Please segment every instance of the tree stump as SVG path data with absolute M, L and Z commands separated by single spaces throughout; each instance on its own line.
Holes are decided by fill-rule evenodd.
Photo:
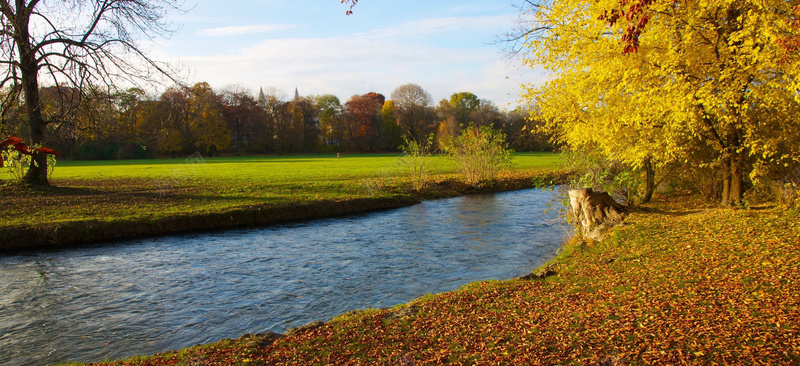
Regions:
M 575 190 L 570 190 L 569 194 L 573 217 L 576 221 L 580 233 L 583 237 L 599 241 L 602 240 L 602 231 L 619 223 L 624 219 L 625 211 L 624 207 L 618 203 L 606 192 L 595 192 L 591 189 L 579 189 Z

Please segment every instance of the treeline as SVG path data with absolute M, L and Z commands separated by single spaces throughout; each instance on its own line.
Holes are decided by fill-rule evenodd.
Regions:
M 398 87 L 389 98 L 374 92 L 353 96 L 343 103 L 335 95 L 301 96 L 296 94 L 291 99 L 276 89 L 260 90 L 256 96 L 243 87 L 230 86 L 216 92 L 208 83 L 203 82 L 190 86 L 172 86 L 155 98 L 140 89 L 114 91 L 94 89 L 80 90 L 73 88 L 53 86 L 41 89 L 43 112 L 48 120 L 46 145 L 60 151 L 63 157 L 83 160 L 149 158 L 164 156 L 182 156 L 198 151 L 207 156 L 282 153 L 339 152 L 397 152 L 405 136 L 421 142 L 433 133 L 437 141 L 457 135 L 462 127 L 472 123 L 481 126 L 490 126 L 506 133 L 508 145 L 519 151 L 544 151 L 553 150 L 547 138 L 523 130 L 529 113 L 524 108 L 505 112 L 492 103 L 468 92 L 456 93 L 434 106 L 431 96 L 418 85 L 408 84 Z M 3 114 L 3 134 L 25 137 L 29 134 L 24 106 L 21 101 Z

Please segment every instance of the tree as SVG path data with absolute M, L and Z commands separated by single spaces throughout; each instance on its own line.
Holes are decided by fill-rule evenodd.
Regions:
M 395 117 L 403 132 L 415 141 L 422 142 L 429 134 L 435 130 L 435 114 L 432 105 L 432 96 L 417 84 L 405 84 L 396 88 L 391 95 L 391 99 L 394 104 L 394 109 Z
M 230 132 L 222 116 L 222 104 L 220 98 L 212 89 L 208 83 L 202 82 L 194 85 L 191 89 L 191 93 L 188 102 L 188 123 L 195 141 L 196 148 L 203 150 L 207 150 L 210 156 L 216 156 L 220 150 L 225 150 L 231 141 Z
M 372 151 L 377 141 L 380 118 L 380 114 L 385 102 L 385 98 L 382 94 L 371 92 L 363 95 L 356 95 L 352 97 L 346 102 L 344 107 L 345 129 L 345 138 L 349 144 L 359 151 Z
M 460 127 L 468 125 L 471 121 L 470 117 L 473 112 L 477 110 L 480 104 L 480 100 L 477 95 L 470 92 L 461 92 L 452 94 L 449 100 L 443 99 L 439 104 L 437 111 L 440 120 L 439 131 L 439 139 L 455 138 L 459 133 Z
M 338 151 L 340 151 L 343 140 L 342 111 L 342 106 L 338 97 L 329 94 L 323 95 L 317 98 L 316 107 L 318 111 L 318 117 L 320 125 L 320 132 L 324 143 L 330 146 L 336 146 Z
M 392 151 L 402 150 L 402 147 L 406 142 L 401 129 L 396 120 L 394 110 L 395 106 L 392 100 L 385 101 L 380 113 L 380 127 L 378 132 L 380 141 L 378 149 Z
M 490 126 L 494 128 L 499 128 L 502 123 L 502 114 L 498 107 L 493 102 L 483 99 L 479 101 L 478 106 L 469 115 L 470 122 L 473 122 L 478 125 L 483 126 Z
M 549 136 L 539 132 L 541 127 L 544 123 L 543 119 L 538 115 L 538 111 L 533 111 L 526 107 L 519 107 L 504 113 L 504 118 L 502 130 L 507 136 L 510 147 L 517 151 L 525 151 L 552 152 L 555 148 L 550 142 Z
M 793 164 L 800 162 L 800 155 L 774 140 L 798 138 L 794 133 L 776 134 L 786 128 L 792 132 L 792 116 L 800 99 L 797 89 L 800 70 L 797 58 L 776 40 L 798 36 L 798 29 L 786 21 L 796 6 L 795 2 L 771 1 L 765 3 L 737 2 L 725 0 L 674 2 L 630 2 L 626 7 L 646 6 L 647 12 L 620 11 L 618 0 L 565 2 L 532 2 L 532 28 L 528 35 L 526 64 L 545 66 L 555 77 L 543 87 L 530 89 L 529 98 L 537 100 L 548 119 L 548 127 L 558 140 L 572 146 L 594 144 L 610 156 L 632 165 L 646 168 L 649 163 L 662 167 L 675 160 L 698 169 L 711 166 L 721 172 L 722 204 L 740 204 L 743 197 L 745 179 L 758 180 L 758 165 Z M 763 106 L 782 117 L 766 119 Z M 622 17 L 630 23 L 617 22 Z
M 288 126 L 284 123 L 286 119 L 288 103 L 285 102 L 286 94 L 274 87 L 270 87 L 265 90 L 261 88 L 257 101 L 258 105 L 262 112 L 262 118 L 261 130 L 256 134 L 259 142 L 263 147 L 263 153 L 280 151 L 284 151 L 282 139 L 284 135 L 288 134 Z
M 193 144 L 192 132 L 189 123 L 189 116 L 188 101 L 190 97 L 190 89 L 185 87 L 174 86 L 167 89 L 160 97 L 159 109 L 163 119 L 161 134 L 159 141 L 159 145 L 162 152 L 172 153 L 174 155 L 182 151 L 187 151 L 191 149 Z
M 131 80 L 147 79 L 154 70 L 166 75 L 167 71 L 163 66 L 146 57 L 142 49 L 137 43 L 137 39 L 168 35 L 170 31 L 164 17 L 167 12 L 178 8 L 173 0 L 81 0 L 59 1 L 23 0 L 14 1 L 0 0 L 0 22 L 4 30 L 0 33 L 0 62 L 5 69 L 0 88 L 10 87 L 11 92 L 5 102 L 12 101 L 21 93 L 24 98 L 28 116 L 31 142 L 36 145 L 45 143 L 45 128 L 50 122 L 42 114 L 40 90 L 40 80 L 57 85 L 65 84 L 83 90 L 86 85 L 96 83 L 114 84 L 120 78 Z M 47 185 L 47 160 L 44 154 L 35 154 L 24 181 L 29 184 Z
M 257 102 L 247 89 L 241 86 L 231 85 L 224 89 L 222 93 L 224 114 L 223 115 L 227 122 L 229 129 L 234 135 L 235 152 L 236 156 L 241 156 L 245 147 L 245 144 L 253 140 L 254 129 L 261 115 L 258 110 Z

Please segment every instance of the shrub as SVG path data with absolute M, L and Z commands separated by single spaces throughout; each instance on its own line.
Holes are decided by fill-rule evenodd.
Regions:
M 434 140 L 434 135 L 430 134 L 426 142 L 418 142 L 412 138 L 408 138 L 407 136 L 403 136 L 404 144 L 399 148 L 404 152 L 404 156 L 400 160 L 402 166 L 406 171 L 411 181 L 412 187 L 417 191 L 421 190 L 427 182 L 430 171 L 428 158 L 431 152 Z
M 444 150 L 456 161 L 458 170 L 467 184 L 477 185 L 484 181 L 495 177 L 502 168 L 511 166 L 511 155 L 513 151 L 507 148 L 505 134 L 488 126 L 476 126 L 471 123 L 468 127 L 464 128 L 459 136 L 449 141 L 445 141 L 441 144 Z

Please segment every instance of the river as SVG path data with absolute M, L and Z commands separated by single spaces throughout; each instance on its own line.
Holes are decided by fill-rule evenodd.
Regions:
M 11 366 L 41 365 L 69 361 L 90 362 L 156 353 L 267 330 L 277 332 L 356 309 L 390 307 L 429 293 L 449 292 L 474 281 L 520 277 L 553 257 L 566 235 L 561 223 L 542 213 L 554 198 L 552 191 L 524 190 L 428 201 L 413 206 L 386 211 L 267 227 L 141 239 L 56 251 L 0 256 L 0 364 Z

